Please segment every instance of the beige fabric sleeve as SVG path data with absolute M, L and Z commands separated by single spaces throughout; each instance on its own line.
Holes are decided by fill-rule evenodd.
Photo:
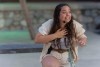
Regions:
M 43 23 L 42 26 L 39 27 L 38 31 L 43 35 L 47 35 L 49 32 L 50 31 L 53 20 L 51 19 L 49 19 L 49 20 Z
M 85 34 L 85 30 L 82 25 L 78 22 L 74 20 L 74 22 L 76 33 L 78 39 L 85 37 L 87 38 Z

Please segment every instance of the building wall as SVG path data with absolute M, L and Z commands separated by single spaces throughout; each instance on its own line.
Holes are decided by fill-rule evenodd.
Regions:
M 23 11 L 21 9 L 20 5 L 17 3 L 14 4 L 10 3 L 11 4 L 7 3 L 9 4 L 0 4 L 0 31 L 5 31 L 3 30 L 9 31 L 20 30 L 22 31 L 27 30 L 27 25 L 25 20 L 24 17 Z M 100 17 L 100 3 L 69 3 L 72 8 L 72 12 L 75 19 L 81 23 L 83 24 L 84 28 L 88 30 L 93 31 L 97 28 L 98 25 L 100 25 L 100 19 L 99 21 Z M 53 12 L 53 11 L 55 7 L 58 3 L 28 3 L 28 7 L 30 10 L 29 9 L 30 17 L 31 17 L 34 30 L 35 31 L 34 34 L 36 33 L 38 28 L 42 23 L 46 21 L 50 18 L 52 18 Z

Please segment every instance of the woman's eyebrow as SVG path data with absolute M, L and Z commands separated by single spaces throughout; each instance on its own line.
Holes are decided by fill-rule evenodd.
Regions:
M 67 10 L 63 10 L 61 11 L 65 11 Z
M 63 10 L 61 11 L 70 12 L 70 9 L 69 11 Z

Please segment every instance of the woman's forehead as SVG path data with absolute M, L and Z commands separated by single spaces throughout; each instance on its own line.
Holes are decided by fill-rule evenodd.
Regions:
M 65 10 L 69 11 L 68 10 L 70 11 L 70 7 L 68 6 L 63 6 L 61 9 L 61 11 L 67 11 Z

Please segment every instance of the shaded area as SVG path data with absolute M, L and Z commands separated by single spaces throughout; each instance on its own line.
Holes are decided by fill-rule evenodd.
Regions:
M 0 54 L 8 54 L 21 53 L 28 53 L 37 52 L 41 52 L 42 50 L 42 46 L 44 45 L 40 44 L 7 44 L 5 45 L 1 45 L 0 48 Z

